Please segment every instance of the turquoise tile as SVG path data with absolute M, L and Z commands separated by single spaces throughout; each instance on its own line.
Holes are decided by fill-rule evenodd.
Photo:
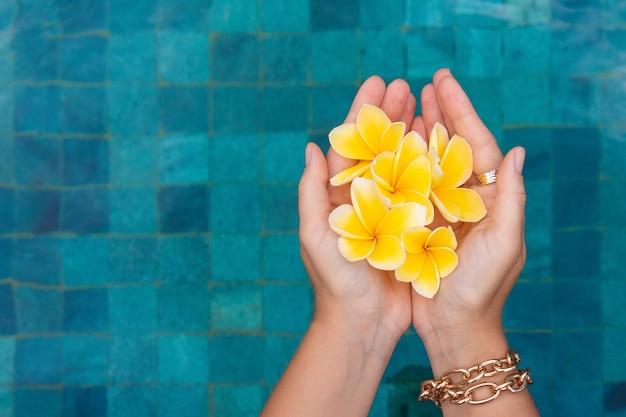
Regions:
M 108 183 L 109 177 L 109 144 L 107 140 L 92 140 L 68 139 L 63 141 L 63 183 L 70 186 Z
M 558 282 L 554 283 L 554 299 L 553 303 L 554 309 L 554 328 L 561 330 L 571 330 L 594 329 L 602 326 L 602 286 L 595 282 L 591 282 L 585 281 L 574 281 Z M 581 306 L 584 306 L 584 314 L 581 314 Z
M 210 359 L 211 381 L 218 383 L 248 383 L 260 381 L 263 377 L 263 362 L 257 359 L 263 357 L 265 353 L 265 339 L 259 336 L 237 335 L 221 335 L 211 337 L 210 344 Z
M 557 146 L 553 145 L 553 136 L 552 129 L 546 128 L 516 128 L 512 129 L 504 129 L 501 144 L 504 152 L 516 146 L 523 146 L 526 151 L 526 158 L 523 171 L 528 191 L 532 188 L 533 184 L 537 184 L 542 182 L 533 180 L 540 180 L 549 181 L 552 176 L 554 159 L 558 158 L 563 160 L 556 163 L 563 164 L 569 162 L 569 158 L 559 158 L 561 151 Z M 562 140 L 570 140 L 569 135 L 564 135 Z M 561 140 L 560 135 L 556 134 L 555 137 L 559 137 L 559 145 Z M 571 129 L 575 133 L 579 130 Z
M 601 223 L 600 216 L 600 205 L 598 201 L 600 196 L 600 188 L 598 182 L 593 180 L 574 180 L 560 181 L 553 181 L 552 188 L 552 212 L 553 223 L 556 228 L 578 228 L 582 227 L 591 228 L 597 227 Z M 574 206 L 571 201 L 577 201 Z
M 106 68 L 108 44 L 108 39 L 102 36 L 77 36 L 62 39 L 60 43 L 60 76 L 62 80 L 70 82 L 85 83 L 98 83 L 103 82 L 106 78 Z
M 459 4 L 455 4 L 454 9 L 456 16 L 455 22 L 457 26 L 464 27 L 499 27 L 507 24 L 508 16 L 508 10 L 503 0 L 487 0 L 479 4 L 470 2 Z
M 0 384 L 13 384 L 14 370 L 15 344 L 15 338 L 2 338 L 0 341 Z M 2 409 L 0 406 L 0 412 Z
M 195 31 L 193 32 L 207 32 L 209 28 L 211 0 L 196 0 L 181 2 L 174 0 L 158 0 L 159 28 L 166 30 Z
M 11 24 L 12 21 L 15 17 L 17 13 L 17 4 L 3 4 L 0 8 L 3 16 L 0 20 L 0 29 L 4 29 Z
M 152 83 L 156 82 L 158 78 L 157 53 L 157 43 L 155 34 L 151 33 L 138 33 L 122 36 L 112 36 L 109 40 L 107 69 L 108 77 L 112 82 L 129 82 L 133 81 L 137 82 Z
M 552 264 L 552 236 L 549 230 L 540 228 L 535 230 L 527 230 L 526 233 L 527 258 L 521 277 L 528 280 L 539 280 L 551 278 L 552 272 L 551 266 Z
M 331 0 L 310 0 L 310 8 L 311 30 L 318 31 L 332 29 L 347 29 L 359 27 L 359 0 L 348 0 L 340 2 L 335 2 Z
M 261 228 L 261 200 L 262 196 L 260 186 L 256 184 L 235 184 L 231 185 L 214 185 L 211 189 L 211 231 L 215 233 L 243 233 L 258 232 Z M 245 207 L 247 210 L 232 210 L 232 208 L 240 208 Z
M 401 0 L 394 0 L 386 2 L 384 6 L 379 2 L 375 0 L 360 0 L 360 27 L 364 28 L 379 27 L 387 27 L 391 26 L 395 27 L 402 26 L 405 22 L 405 2 Z
M 601 22 L 601 18 L 603 6 L 603 0 L 588 0 L 584 1 L 570 0 L 554 0 L 552 3 L 552 21 L 556 23 L 581 24 L 585 26 L 596 26 Z
M 551 33 L 549 29 L 546 25 L 538 25 L 512 28 L 503 32 L 503 46 L 504 50 L 503 67 L 503 74 L 507 76 L 525 76 L 543 74 L 549 72 L 550 56 L 550 37 Z
M 205 386 L 159 386 L 157 394 L 158 417 L 204 417 L 209 415 L 209 406 L 208 391 Z
M 405 52 L 405 37 L 403 32 L 399 29 L 384 29 L 371 29 L 362 31 L 361 36 L 361 44 L 359 60 L 361 78 L 364 79 L 371 75 L 378 75 L 389 81 L 398 78 L 403 78 L 406 66 Z M 386 13 L 377 13 L 377 17 L 387 19 L 386 11 L 387 12 L 394 13 L 385 6 Z
M 261 104 L 262 102 L 261 115 L 261 128 L 267 133 L 286 131 L 300 131 L 305 129 L 308 123 L 308 115 L 307 108 L 303 102 L 308 99 L 308 88 L 304 87 L 267 87 L 263 89 Z
M 110 282 L 119 283 L 151 283 L 157 281 L 159 268 L 157 239 L 153 237 L 120 237 L 118 238 L 111 238 L 109 242 L 109 254 Z
M 61 383 L 62 359 L 61 338 L 57 337 L 38 337 L 32 338 L 16 339 L 15 368 L 14 380 L 16 384 L 23 385 L 52 385 Z
M 7 158 L 4 164 L 0 168 L 0 185 L 11 185 L 16 183 L 16 168 L 15 170 L 16 163 L 16 159 L 14 155 L 15 140 L 12 134 L 0 134 L 0 154 L 14 156 L 11 158 Z
M 55 37 L 47 36 L 39 30 L 33 29 L 32 24 L 24 22 L 24 27 L 18 27 L 18 19 L 11 44 L 14 56 L 14 79 L 24 81 L 50 81 L 58 79 L 58 62 L 59 40 Z M 38 65 L 33 65 L 34 61 Z
M 211 264 L 211 281 L 216 282 L 245 281 L 256 281 L 260 279 L 261 257 L 261 240 L 258 235 L 248 234 L 239 234 L 231 235 L 213 234 L 211 238 L 212 255 Z
M 16 122 L 19 119 L 13 114 L 14 105 L 13 101 L 11 97 L 11 91 L 7 88 L 0 88 L 0 102 L 6 110 L 0 117 L 0 131 L 5 132 L 9 132 L 13 131 L 13 125 L 12 121 Z M 19 105 L 29 105 L 23 102 Z
M 49 289 L 43 290 L 33 288 L 25 286 L 16 286 L 14 290 L 17 328 L 18 334 L 35 334 L 56 333 L 61 330 L 62 312 L 62 293 L 56 290 Z
M 310 50 L 310 45 L 309 38 L 304 36 L 272 36 L 263 38 L 261 45 L 263 49 L 263 54 L 261 60 L 264 69 L 263 74 L 264 81 L 288 84 L 301 84 L 307 81 Z
M 109 243 L 107 238 L 101 237 L 79 237 L 75 238 L 63 238 L 61 241 L 61 247 L 63 274 L 65 286 L 69 287 L 76 286 L 91 286 L 102 285 L 108 283 L 110 278 L 109 259 Z
M 553 374 L 553 366 L 559 362 L 553 354 L 553 335 L 549 333 L 517 332 L 507 332 L 510 347 L 519 353 L 521 359 L 520 368 L 530 367 L 532 371 L 532 376 L 538 380 L 551 378 Z
M 107 417 L 107 391 L 106 387 L 98 386 L 93 387 L 65 387 L 63 391 L 62 406 L 62 415 L 65 417 L 81 417 L 87 415 L 91 417 Z
M 0 189 L 0 216 L 2 216 L 0 222 L 0 233 L 10 234 L 15 232 L 16 226 L 16 192 L 12 189 Z
M 156 359 L 156 338 L 152 335 L 144 336 L 119 336 L 111 337 L 109 341 L 109 356 L 108 377 L 109 381 L 119 384 L 139 384 L 152 383 L 156 381 L 157 364 Z
M 626 206 L 626 190 L 624 189 L 625 181 L 608 181 L 599 183 L 602 212 L 601 210 L 601 218 L 599 221 L 600 225 L 611 228 L 623 228 L 626 224 L 626 220 L 624 217 L 624 209 Z
M 14 63 L 15 59 L 14 54 L 11 53 L 11 42 L 12 36 L 7 33 L 3 33 L 5 34 L 0 34 L 0 81 L 12 81 L 14 77 L 15 69 Z M 8 16 L 11 14 L 6 12 L 0 12 L 4 16 Z M 12 6 L 6 5 L 4 7 L 10 7 Z
M 260 7 L 261 27 L 264 32 L 286 32 L 290 33 L 297 32 L 309 32 L 310 16 L 309 0 L 294 0 L 290 1 L 276 0 L 267 0 L 262 2 Z
M 600 235 L 600 246 L 599 260 L 602 276 L 605 279 L 615 279 L 615 277 L 621 277 L 623 272 L 622 257 L 623 249 L 626 244 L 626 235 L 619 229 L 607 230 L 603 230 Z
M 22 191 L 18 191 L 16 208 L 17 213 L 15 230 L 20 233 L 44 234 L 58 231 L 59 227 L 60 197 L 59 192 L 55 190 L 31 189 L 26 189 Z M 13 218 L 12 214 L 6 217 L 10 222 Z M 6 225 L 2 225 L 1 228 L 5 229 Z
M 213 393 L 214 399 L 214 408 L 217 415 L 227 415 L 233 417 L 240 417 L 255 416 L 260 414 L 263 405 L 265 401 L 265 387 L 258 385 L 242 385 L 244 386 L 226 387 L 216 386 Z
M 431 77 L 438 68 L 451 68 L 455 62 L 456 50 L 456 43 L 455 34 L 449 30 L 443 29 L 430 28 L 421 30 L 412 30 L 406 33 L 407 61 L 407 76 L 411 78 L 427 77 Z
M 498 77 L 502 74 L 503 62 L 501 51 L 503 48 L 503 42 L 501 30 L 488 28 L 472 28 L 461 28 L 457 29 L 455 42 L 456 46 L 455 71 L 455 75 L 461 76 L 478 77 Z
M 265 285 L 263 289 L 263 329 L 267 332 L 279 332 L 300 334 L 304 334 L 309 325 L 312 315 L 312 293 L 308 285 Z
M 51 139 L 34 136 L 23 136 L 21 137 L 16 137 L 14 143 L 15 179 L 18 184 L 24 185 L 37 186 L 41 185 L 58 186 L 61 182 L 61 147 L 62 141 L 55 139 Z
M 0 239 L 0 280 L 2 280 L 13 276 L 13 263 L 14 241 L 12 238 L 7 238 L 3 239 Z
M 604 67 L 604 50 L 603 30 L 596 26 L 587 24 L 573 31 L 568 28 L 556 28 L 552 29 L 551 38 L 551 60 L 552 70 L 564 76 L 576 76 L 596 74 L 603 71 Z
M 208 338 L 203 336 L 171 335 L 169 336 L 161 336 L 158 340 L 158 374 L 159 382 L 168 384 L 173 383 L 207 383 L 209 380 Z
M 0 284 L 0 335 L 11 335 L 15 334 L 17 330 L 15 300 L 13 285 L 7 284 Z
M 114 233 L 154 233 L 157 229 L 157 219 L 156 192 L 155 188 L 112 188 L 109 195 L 110 199 L 110 231 Z
M 274 335 L 269 335 L 265 336 L 266 346 L 264 362 L 265 362 L 264 381 L 270 384 L 276 383 L 283 373 L 297 349 L 301 340 L 301 336 Z
M 69 333 L 106 333 L 108 330 L 108 296 L 106 288 L 86 288 L 88 289 L 70 290 L 63 291 L 63 308 L 62 327 L 64 332 Z
M 20 238 L 15 240 L 13 256 L 13 269 L 14 279 L 18 281 L 46 285 L 60 285 L 60 273 L 61 253 L 59 241 L 56 237 L 42 236 L 31 238 Z
M 621 67 L 623 52 L 622 52 L 626 46 L 626 31 L 621 28 L 606 28 L 604 31 L 605 43 L 605 58 L 606 70 L 611 71 Z
M 260 47 L 261 43 L 259 39 L 256 35 L 244 34 L 224 34 L 216 37 L 212 40 L 211 48 L 212 64 L 212 77 L 215 82 L 253 82 L 257 81 L 260 73 L 261 51 Z
M 571 381 L 583 381 L 587 383 L 594 381 L 601 381 L 603 378 L 602 368 L 597 364 L 598 352 L 602 352 L 603 342 L 602 333 L 597 331 L 578 331 L 574 332 L 559 332 L 554 334 L 554 348 L 556 352 L 559 352 L 558 361 L 555 362 L 555 368 L 554 373 L 556 377 Z
M 264 230 L 273 232 L 282 231 L 295 231 L 299 228 L 298 205 L 298 188 L 297 184 L 291 184 L 289 185 L 268 185 L 264 187 L 263 196 L 263 222 Z
M 603 395 L 605 416 L 610 416 L 623 417 L 625 413 L 623 397 L 626 393 L 626 384 L 623 382 L 618 382 L 616 383 L 604 384 Z
M 626 165 L 622 163 L 626 155 L 626 133 L 623 128 L 618 127 L 607 128 L 602 130 L 600 167 L 600 171 L 603 178 L 608 179 L 626 179 Z
M 62 383 L 70 385 L 95 385 L 107 383 L 108 353 L 108 343 L 105 338 L 90 336 L 65 336 L 63 339 L 62 352 L 63 359 L 62 372 Z
M 503 79 L 502 98 L 503 107 L 502 114 L 503 123 L 507 125 L 544 124 L 550 120 L 549 103 L 549 96 L 545 93 L 549 91 L 549 80 L 544 77 L 516 77 Z
M 109 31 L 114 34 L 128 34 L 144 32 L 154 30 L 157 19 L 157 2 L 153 0 L 140 0 L 129 3 L 123 0 L 108 0 L 108 23 Z
M 564 380 L 554 385 L 554 409 L 558 411 L 558 415 L 580 415 L 592 417 L 602 417 L 606 415 L 603 412 L 602 384 L 598 382 L 592 383 L 588 381 L 580 381 Z M 568 401 L 565 400 L 566 393 L 579 390 L 585 389 L 585 396 L 574 396 Z
M 263 266 L 262 273 L 262 278 L 268 281 L 295 282 L 308 282 L 308 276 L 301 261 L 299 241 L 297 234 L 266 235 L 262 238 L 261 261 Z
M 356 92 L 355 86 L 333 85 L 331 86 L 325 86 L 313 87 L 311 90 L 311 104 L 309 120 L 311 129 L 317 131 L 322 131 L 326 134 L 333 128 L 343 123 L 344 119 L 350 108 L 352 100 Z
M 514 0 L 515 9 L 509 16 L 513 25 L 517 26 L 521 26 L 542 24 L 546 24 L 550 22 L 553 2 L 538 2 L 534 0 Z
M 626 372 L 623 366 L 619 366 L 620 363 L 619 358 L 623 358 L 623 349 L 621 348 L 626 341 L 626 331 L 622 328 L 604 329 L 601 342 L 602 346 L 602 368 L 600 371 L 603 376 L 603 380 L 609 382 L 623 382 L 626 378 Z M 588 356 L 591 358 L 594 356 Z
M 135 417 L 153 417 L 157 416 L 157 397 L 155 387 L 135 386 L 112 386 L 107 389 L 107 413 L 108 417 L 127 417 L 131 415 Z
M 209 175 L 213 183 L 229 182 L 257 182 L 260 169 L 266 165 L 261 166 L 260 161 L 260 136 L 255 134 L 247 135 L 232 135 L 216 135 L 211 138 L 209 156 L 210 160 L 209 165 L 210 173 Z
M 101 135 L 108 133 L 108 126 L 105 122 L 108 118 L 109 111 L 107 106 L 106 93 L 105 89 L 101 87 L 62 87 L 61 92 L 61 100 L 63 100 L 63 111 L 61 115 L 61 129 L 63 133 L 74 134 Z
M 622 115 L 620 111 L 620 106 L 626 103 L 626 84 L 623 76 L 618 76 L 614 78 L 602 79 L 602 93 L 600 97 L 600 102 L 601 118 L 607 125 L 612 126 L 620 123 L 622 119 Z
M 358 56 L 359 52 L 357 32 L 353 30 L 330 30 L 315 32 L 311 35 L 311 61 L 310 68 L 312 80 L 317 83 L 342 82 L 354 82 L 358 76 Z
M 220 87 L 218 86 L 213 89 L 212 125 L 214 134 L 224 134 L 228 133 L 245 134 L 255 134 L 259 131 L 259 127 L 261 122 L 259 112 L 261 97 L 260 91 L 255 87 L 232 87 L 228 86 Z
M 291 132 L 287 133 L 269 133 L 264 136 L 263 140 L 262 159 L 263 163 L 262 168 L 262 177 L 265 182 L 277 182 L 281 181 L 294 182 L 298 180 L 302 173 L 304 165 L 304 150 L 308 141 L 308 137 L 305 132 Z
M 22 417 L 33 417 L 37 416 L 46 417 L 54 417 L 61 414 L 62 392 L 60 389 L 18 389 L 14 391 L 14 413 L 9 416 Z
M 211 14 L 210 27 L 213 32 L 256 32 L 259 26 L 258 15 L 259 17 L 258 2 L 253 0 L 212 0 L 211 7 Z
M 502 83 L 501 79 L 492 77 L 491 78 L 459 77 L 459 80 L 463 88 L 472 101 L 475 108 L 484 124 L 489 128 L 491 132 L 497 139 L 503 136 L 501 131 L 502 125 Z
M 108 320 L 110 333 L 116 335 L 143 335 L 155 333 L 157 326 L 157 314 L 158 305 L 156 288 L 151 286 L 142 286 L 140 287 L 111 287 L 108 291 L 108 309 L 109 315 Z M 128 317 L 133 317 L 133 320 L 129 320 Z
M 200 232 L 204 232 L 208 231 L 209 225 L 209 195 L 209 188 L 204 186 L 170 186 L 159 188 L 158 193 L 159 225 L 161 233 Z
M 14 391 L 9 388 L 0 387 L 0 417 L 14 417 Z
M 210 75 L 208 50 L 209 48 L 209 39 L 206 33 L 163 31 L 158 31 L 158 38 L 159 73 L 161 81 L 178 84 L 203 83 L 208 81 Z
M 506 303 L 503 315 L 503 321 L 505 329 L 526 330 L 546 330 L 552 328 L 554 314 L 552 310 L 553 292 L 553 288 L 552 283 L 538 282 L 520 282 L 515 285 Z M 554 299 L 558 298 L 557 294 Z
M 61 108 L 59 105 L 61 98 L 61 93 L 59 87 L 55 86 L 16 86 L 14 89 L 13 122 L 14 128 L 16 132 L 34 132 L 57 133 L 61 132 Z M 4 119 L 8 115 L 4 115 L 0 122 L 0 129 L 6 131 L 7 123 Z M 0 87 L 0 100 L 3 100 L 3 89 Z
M 210 296 L 208 286 L 204 283 L 176 283 L 161 286 L 158 290 L 159 304 L 159 321 L 158 325 L 159 329 L 165 332 L 206 332 L 209 328 L 210 313 L 209 304 Z
M 159 130 L 160 117 L 159 92 L 157 88 L 153 86 L 119 84 L 115 84 L 107 87 L 107 96 L 109 111 L 109 124 L 110 132 L 116 140 L 119 137 L 125 139 L 130 136 L 140 136 L 133 139 L 137 140 L 148 140 L 142 136 L 152 136 L 157 134 Z
M 600 233 L 593 230 L 574 230 L 572 231 L 559 231 L 553 232 L 552 240 L 553 246 L 552 272 L 555 279 L 578 279 L 593 280 L 600 276 Z
M 158 177 L 158 140 L 156 137 L 144 136 L 128 137 L 115 138 L 110 141 L 110 168 L 109 170 L 111 183 L 117 185 L 155 185 Z
M 626 301 L 626 282 L 619 279 L 601 282 L 601 306 L 603 317 L 603 325 L 611 327 L 626 327 L 626 315 L 622 313 L 623 306 Z
M 203 236 L 185 236 L 178 237 L 173 236 L 159 238 L 158 256 L 159 262 L 159 278 L 161 282 L 207 282 L 210 275 L 209 248 L 209 242 L 207 238 Z
M 105 19 L 107 8 L 105 0 L 91 0 L 76 2 L 69 0 L 58 0 L 58 11 L 64 33 L 70 33 L 105 30 Z M 81 19 L 77 19 L 76 16 L 81 16 Z
M 159 149 L 160 181 L 163 184 L 188 183 L 205 183 L 209 181 L 209 138 L 205 135 L 170 135 L 162 138 L 159 142 L 160 150 Z
M 229 332 L 236 331 L 260 331 L 262 326 L 262 290 L 259 286 L 247 284 L 249 285 L 233 286 L 213 287 L 210 304 L 211 315 L 210 328 L 214 331 L 225 331 Z
M 205 87 L 190 87 L 174 86 L 172 87 L 163 87 L 159 88 L 159 95 L 160 117 L 161 127 L 166 134 L 177 133 L 198 133 L 208 131 L 209 99 L 208 89 Z
M 551 118 L 555 124 L 591 126 L 596 125 L 600 120 L 600 116 L 602 104 L 600 99 L 601 91 L 601 81 L 587 78 L 569 77 L 552 77 L 551 84 L 552 97 L 551 106 Z

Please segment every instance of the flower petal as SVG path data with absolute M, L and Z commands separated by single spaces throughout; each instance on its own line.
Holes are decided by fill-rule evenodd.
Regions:
M 341 236 L 353 239 L 371 239 L 374 237 L 367 230 L 359 219 L 353 206 L 347 204 L 343 204 L 334 209 L 329 216 L 329 224 L 332 230 Z
M 354 180 L 356 178 L 368 172 L 370 168 L 371 161 L 360 161 L 353 166 L 342 171 L 333 176 L 330 180 L 330 185 L 337 186 L 347 184 Z
M 431 233 L 431 230 L 425 227 L 416 227 L 404 231 L 401 236 L 401 240 L 404 245 L 407 252 L 411 254 L 416 254 L 424 252 L 425 250 L 428 239 Z
M 448 200 L 440 198 L 439 194 L 441 190 L 437 190 L 433 189 L 429 197 L 430 199 L 437 208 L 441 214 L 447 221 L 451 223 L 455 223 L 459 221 L 461 214 L 461 210 L 455 204 Z
M 428 156 L 428 147 L 424 139 L 415 131 L 409 131 L 404 137 L 397 152 L 397 169 L 401 172 L 405 170 L 409 163 L 421 155 Z
M 404 264 L 395 270 L 395 276 L 397 280 L 404 282 L 410 282 L 416 279 L 419 275 L 422 269 L 427 254 L 425 251 L 417 254 L 413 254 L 407 253 L 406 258 Z
M 447 130 L 440 122 L 436 122 L 431 131 L 429 137 L 429 149 L 435 149 L 437 155 L 440 157 L 442 156 L 448 144 L 449 140 L 449 135 Z
M 368 146 L 359 132 L 355 123 L 347 123 L 336 127 L 329 132 L 329 140 L 332 147 L 338 154 L 346 158 L 360 160 L 371 160 L 375 157 L 375 153 Z
M 405 123 L 401 122 L 395 122 L 391 123 L 382 136 L 380 148 L 381 152 L 386 151 L 395 152 L 403 138 L 406 127 Z
M 393 173 L 394 153 L 386 151 L 379 154 L 373 161 L 370 167 L 371 172 L 374 179 L 378 185 L 392 192 L 395 191 Z
M 395 207 L 405 203 L 405 198 L 403 192 L 395 191 L 393 192 L 383 188 L 382 186 L 376 183 L 379 194 L 385 202 L 387 206 L 391 207 Z
M 439 156 L 436 153 L 436 149 L 430 149 L 428 156 L 431 166 L 430 171 L 431 169 L 431 189 L 438 188 L 444 176 L 444 172 L 439 164 L 440 160 Z
M 424 225 L 427 225 L 433 222 L 434 218 L 434 208 L 432 202 L 425 196 L 413 191 L 403 190 L 401 192 L 404 198 L 404 202 L 414 202 L 419 204 L 425 207 L 426 213 Z
M 338 248 L 341 255 L 348 261 L 353 262 L 365 259 L 372 253 L 376 243 L 375 239 L 366 240 L 352 239 L 340 236 L 338 240 Z
M 450 141 L 440 161 L 440 165 L 444 173 L 444 177 L 437 187 L 444 188 L 453 188 L 461 186 L 468 180 L 472 173 L 473 167 L 473 160 L 471 146 L 461 137 L 455 134 Z
M 353 180 L 351 187 L 351 200 L 357 215 L 368 232 L 371 236 L 375 236 L 375 232 L 384 217 L 385 217 L 389 210 L 385 203 L 378 194 L 377 188 L 373 180 L 358 177 Z
M 438 291 L 440 283 L 439 275 L 432 257 L 427 252 L 423 267 L 417 279 L 412 282 L 412 286 L 417 293 L 427 298 L 432 298 Z
M 373 250 L 367 258 L 368 262 L 374 267 L 381 270 L 395 270 L 403 264 L 406 258 L 406 255 L 403 247 L 399 239 L 393 236 L 381 236 L 376 238 L 376 244 Z
M 458 257 L 454 250 L 447 248 L 432 248 L 428 250 L 435 264 L 441 278 L 445 277 L 454 271 L 458 264 Z
M 361 107 L 358 113 L 356 123 L 358 130 L 368 147 L 376 154 L 380 153 L 381 149 L 381 143 L 383 135 L 385 131 L 391 123 L 391 121 L 381 109 L 372 105 L 366 104 Z
M 454 250 L 457 246 L 457 242 L 456 237 L 451 227 L 449 226 L 447 227 L 444 226 L 434 229 L 428 239 L 425 245 L 431 248 L 438 247 L 442 247 L 449 248 Z
M 426 208 L 420 204 L 414 203 L 407 203 L 400 206 L 392 208 L 384 217 L 380 222 L 375 232 L 375 236 L 393 236 L 400 238 L 401 235 L 405 230 L 416 227 L 424 226 L 426 218 Z
M 399 177 L 396 185 L 396 189 L 403 190 L 411 190 L 419 193 L 423 195 L 428 195 L 430 192 L 431 183 L 430 162 L 426 156 L 419 156 L 410 163 L 403 172 L 398 173 Z
M 440 189 L 433 191 L 439 199 L 448 209 L 454 206 L 458 208 L 458 220 L 465 222 L 476 222 L 481 220 L 486 215 L 487 210 L 481 197 L 475 190 L 466 188 L 450 188 L 446 189 Z

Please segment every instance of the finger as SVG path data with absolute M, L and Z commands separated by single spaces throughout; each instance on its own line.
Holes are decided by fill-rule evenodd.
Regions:
M 400 121 L 405 111 L 405 108 L 411 94 L 409 85 L 405 80 L 397 79 L 390 83 L 386 90 L 380 107 L 391 120 L 393 122 Z
M 311 238 L 317 240 L 317 238 L 324 229 L 323 225 L 327 225 L 328 218 L 331 209 L 329 197 L 327 190 L 328 173 L 325 158 L 320 148 L 315 143 L 308 143 L 306 148 L 305 155 L 306 165 L 300 180 L 298 190 L 298 205 L 300 221 L 300 230 L 301 238 Z
M 415 117 L 411 125 L 410 129 L 419 133 L 422 138 L 427 139 L 427 131 L 425 126 L 424 119 L 422 116 L 418 116 L 416 117 Z
M 444 123 L 443 117 L 437 98 L 433 84 L 428 84 L 422 88 L 420 99 L 421 101 L 422 115 L 426 133 L 425 139 L 426 138 L 436 122 Z
M 380 107 L 385 95 L 386 86 L 384 80 L 378 76 L 371 76 L 363 83 L 356 94 L 350 109 L 344 122 L 345 123 L 352 123 L 356 122 L 356 118 L 359 111 L 364 104 L 371 104 Z
M 506 233 L 506 237 L 512 239 L 516 237 L 523 237 L 526 197 L 524 182 L 522 174 L 525 156 L 525 150 L 521 147 L 516 147 L 507 153 L 500 166 L 497 177 L 496 188 L 496 197 L 492 213 L 493 222 L 498 228 Z M 493 185 L 489 185 L 485 187 L 493 187 Z
M 405 107 L 399 121 L 403 122 L 406 126 L 405 133 L 410 129 L 414 119 L 415 115 L 416 104 L 416 100 L 415 96 L 411 93 L 407 99 L 406 104 L 405 102 Z
M 503 159 L 502 154 L 494 137 L 478 116 L 471 102 L 456 79 L 448 72 L 441 70 L 434 76 L 435 91 L 450 134 L 458 134 L 466 139 L 471 146 L 474 156 L 474 173 L 482 173 L 497 168 Z

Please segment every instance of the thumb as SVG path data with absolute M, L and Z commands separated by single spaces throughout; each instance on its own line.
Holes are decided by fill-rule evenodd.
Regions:
M 298 205 L 300 220 L 300 230 L 301 238 L 309 238 L 324 230 L 328 223 L 328 217 L 330 213 L 330 202 L 327 188 L 328 178 L 328 173 L 326 160 L 320 148 L 315 143 L 308 143 L 306 148 L 305 155 L 306 165 L 299 183 L 298 194 Z
M 498 171 L 496 186 L 496 199 L 493 212 L 494 223 L 510 237 L 523 236 L 525 214 L 526 194 L 522 172 L 525 159 L 525 149 L 521 147 L 515 147 L 507 153 Z

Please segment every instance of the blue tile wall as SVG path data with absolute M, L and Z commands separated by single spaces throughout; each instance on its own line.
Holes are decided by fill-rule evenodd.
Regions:
M 416 95 L 439 67 L 450 67 L 505 151 L 520 144 L 526 148 L 525 182 L 527 190 L 526 240 L 528 255 L 524 269 L 503 313 L 509 339 L 536 377 L 532 390 L 543 416 L 623 416 L 626 278 L 623 266 L 626 195 L 626 135 L 623 110 L 626 106 L 626 7 L 618 0 L 413 1 L 333 0 L 83 0 L 24 0 L 0 2 L 0 153 L 5 156 L 0 171 L 0 417 L 61 416 L 143 417 L 256 416 L 298 345 L 314 310 L 314 298 L 299 254 L 297 184 L 303 168 L 305 142 L 314 141 L 326 151 L 328 130 L 341 123 L 360 83 L 370 75 L 407 79 Z M 400 340 L 374 404 L 371 416 L 396 417 L 409 366 L 429 366 L 419 338 L 411 331 Z M 423 415 L 431 411 L 407 399 L 405 414 Z M 586 392 L 572 400 L 570 392 Z

